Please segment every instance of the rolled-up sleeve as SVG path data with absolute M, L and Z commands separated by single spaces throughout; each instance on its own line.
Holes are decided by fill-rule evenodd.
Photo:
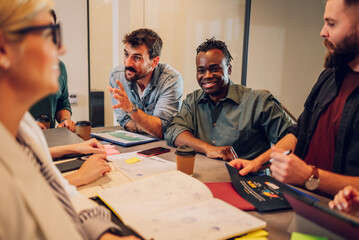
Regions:
M 291 127 L 293 123 L 290 118 L 285 112 L 283 107 L 279 101 L 270 94 L 264 93 L 264 97 L 262 103 L 261 111 L 259 119 L 261 124 L 265 131 L 267 137 L 272 144 L 277 142 L 288 133 L 289 128 Z
M 165 82 L 162 88 L 160 97 L 157 102 L 153 112 L 153 116 L 160 118 L 161 122 L 162 128 L 163 133 L 165 133 L 168 125 L 175 114 L 177 113 L 181 106 L 182 97 L 183 93 L 183 79 L 181 75 L 178 74 L 173 76 L 169 76 Z

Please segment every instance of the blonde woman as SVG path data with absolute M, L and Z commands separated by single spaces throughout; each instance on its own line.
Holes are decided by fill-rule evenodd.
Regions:
M 113 234 L 121 231 L 111 222 L 109 212 L 86 198 L 78 194 L 74 186 L 69 185 L 52 163 L 50 154 L 44 136 L 35 121 L 27 111 L 35 102 L 49 94 L 56 92 L 58 87 L 57 79 L 59 74 L 57 57 L 65 52 L 61 44 L 60 31 L 60 26 L 51 24 L 52 18 L 49 12 L 53 4 L 48 0 L 0 0 L 0 140 L 0 182 L 1 186 L 0 209 L 0 239 L 116 239 L 121 238 Z M 126 237 L 131 240 L 135 237 Z

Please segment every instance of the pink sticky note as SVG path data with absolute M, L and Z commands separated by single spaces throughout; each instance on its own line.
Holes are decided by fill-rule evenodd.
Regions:
M 115 149 L 106 149 L 106 155 L 113 155 L 120 154 L 120 152 Z
M 116 149 L 116 146 L 115 145 L 105 144 L 107 145 L 103 145 L 105 149 L 105 150 L 110 149 Z

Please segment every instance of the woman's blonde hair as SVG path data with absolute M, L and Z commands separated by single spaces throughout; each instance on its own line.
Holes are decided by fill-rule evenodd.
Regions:
M 12 36 L 11 32 L 26 27 L 30 25 L 32 20 L 35 18 L 37 14 L 46 9 L 50 10 L 53 6 L 53 2 L 50 0 L 0 0 L 0 29 L 7 37 L 7 38 L 16 36 Z

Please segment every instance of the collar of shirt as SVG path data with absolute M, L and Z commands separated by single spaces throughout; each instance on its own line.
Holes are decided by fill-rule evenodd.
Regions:
M 240 104 L 240 95 L 237 88 L 231 80 L 229 80 L 229 86 L 227 96 L 219 101 L 220 102 L 229 101 L 234 103 L 238 105 Z M 203 92 L 201 97 L 199 99 L 198 104 L 210 102 L 209 95 L 204 92 Z

